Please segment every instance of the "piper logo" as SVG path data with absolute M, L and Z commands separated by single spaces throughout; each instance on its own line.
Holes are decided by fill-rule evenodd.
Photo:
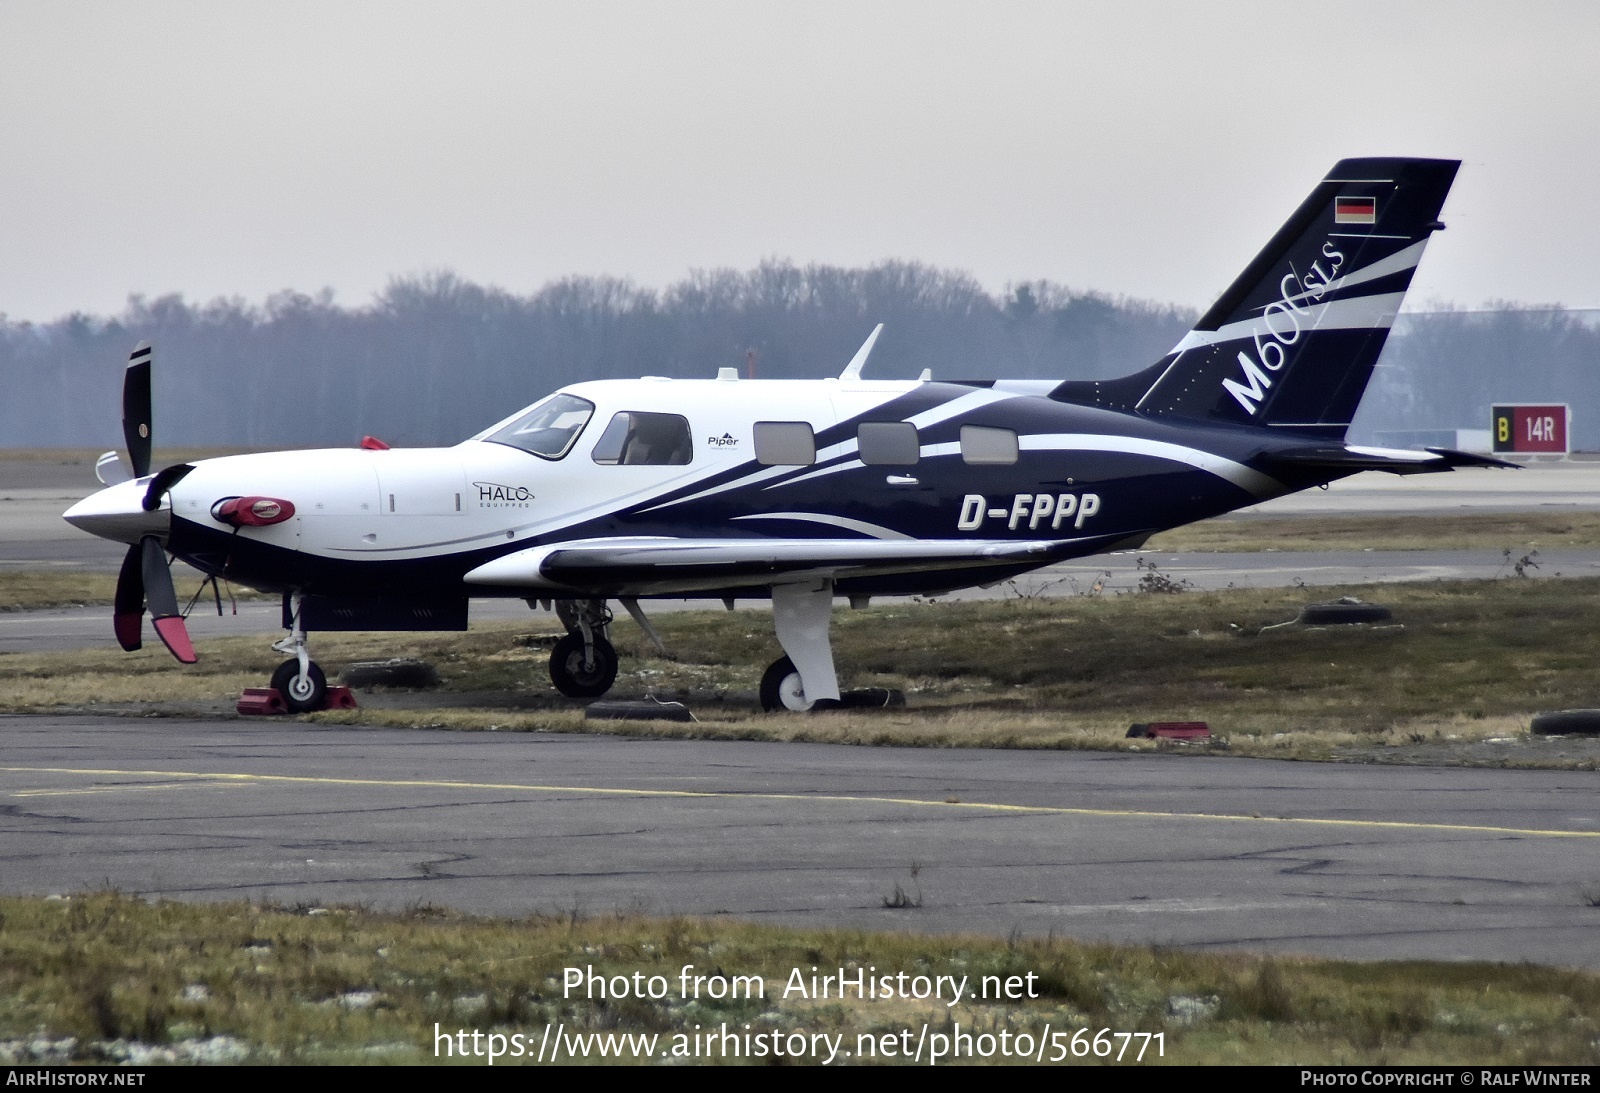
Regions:
M 736 447 L 740 441 L 729 433 L 725 433 L 721 436 L 708 436 L 705 441 L 709 447 L 726 449 Z
M 963 499 L 957 526 L 960 531 L 979 530 L 988 519 L 1006 520 L 1008 530 L 1016 531 L 1026 522 L 1027 530 L 1038 530 L 1047 520 L 1050 531 L 1060 530 L 1064 522 L 1071 519 L 1073 529 L 1082 529 L 1086 520 L 1100 511 L 1101 498 L 1095 493 L 1074 494 L 1070 493 L 1054 494 L 1015 494 L 1009 506 L 991 506 L 984 495 L 966 495 Z

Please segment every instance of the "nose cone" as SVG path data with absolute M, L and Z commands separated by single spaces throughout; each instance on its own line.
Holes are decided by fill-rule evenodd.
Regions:
M 65 520 L 80 529 L 102 538 L 132 544 L 149 535 L 165 536 L 170 528 L 170 508 L 166 501 L 155 511 L 145 511 L 142 504 L 149 482 L 148 478 L 116 484 L 92 495 L 69 508 L 62 516 Z

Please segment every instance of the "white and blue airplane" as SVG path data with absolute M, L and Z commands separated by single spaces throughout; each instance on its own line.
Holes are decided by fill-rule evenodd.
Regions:
M 617 600 L 655 637 L 638 601 L 654 598 L 770 599 L 782 656 L 765 672 L 759 697 L 765 710 L 827 708 L 841 698 L 829 636 L 834 599 L 934 593 L 993 583 L 1057 561 L 1137 546 L 1154 533 L 1372 469 L 1409 474 L 1506 463 L 1458 451 L 1373 449 L 1345 443 L 1349 425 L 1457 171 L 1457 161 L 1375 158 L 1340 161 L 1201 320 L 1162 360 L 1132 376 L 1104 381 L 887 381 L 862 376 L 877 329 L 836 380 L 749 380 L 726 368 L 714 379 L 604 380 L 571 384 L 453 447 L 390 450 L 369 438 L 358 448 L 239 455 L 151 469 L 150 347 L 135 350 L 124 383 L 124 429 L 131 466 L 107 452 L 96 471 L 106 488 L 73 506 L 64 518 L 85 531 L 130 545 L 115 594 L 114 629 L 124 649 L 138 649 L 146 604 L 158 636 L 181 662 L 195 661 L 168 567 L 171 555 L 214 577 L 282 594 L 286 659 L 271 680 L 294 711 L 314 710 L 325 700 L 325 676 L 308 654 L 310 631 L 466 629 L 470 596 L 553 602 L 568 631 L 549 661 L 554 686 L 575 699 L 605 694 L 617 673 L 607 601 Z

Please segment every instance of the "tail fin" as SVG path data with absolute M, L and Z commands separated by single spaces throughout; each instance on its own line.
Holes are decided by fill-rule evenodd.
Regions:
M 1118 380 L 1062 383 L 1050 394 L 1054 399 L 1144 413 L 1289 429 L 1306 436 L 1343 439 L 1430 235 L 1443 227 L 1438 216 L 1460 161 L 1375 158 L 1340 161 L 1194 328 L 1156 366 Z

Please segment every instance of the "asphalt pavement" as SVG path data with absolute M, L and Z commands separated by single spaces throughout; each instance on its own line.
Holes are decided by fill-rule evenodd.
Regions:
M 0 891 L 46 895 L 108 885 L 154 898 L 271 900 L 284 904 L 360 903 L 393 909 L 429 902 L 497 916 L 556 912 L 726 915 L 795 925 L 1044 936 L 1366 958 L 1520 961 L 1599 967 L 1600 773 L 1318 764 L 1188 756 L 867 747 L 345 728 L 275 721 L 208 722 L 56 716 L 0 718 Z M 889 907 L 897 884 L 917 906 Z

